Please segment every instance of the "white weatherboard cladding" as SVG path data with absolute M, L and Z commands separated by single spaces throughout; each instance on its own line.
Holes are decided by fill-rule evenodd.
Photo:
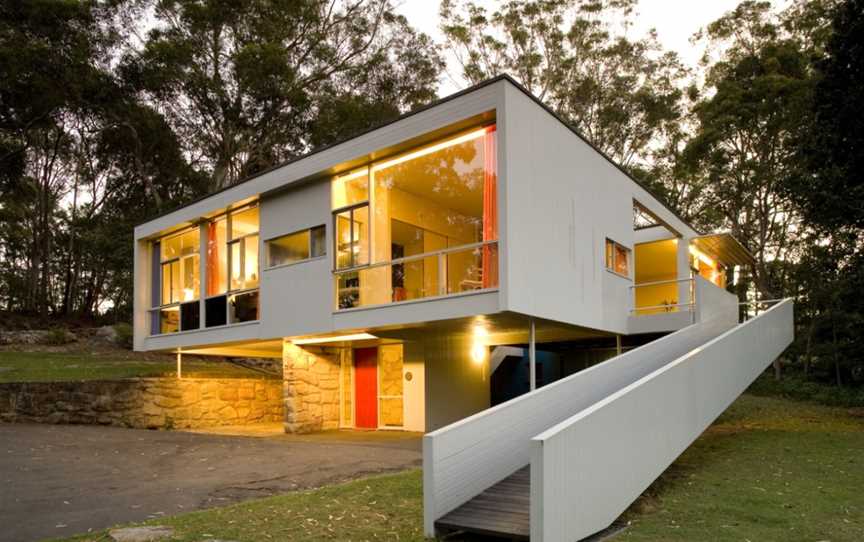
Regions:
M 261 239 L 265 240 L 321 225 L 327 225 L 327 256 L 267 270 L 266 249 L 262 245 L 261 298 L 261 337 L 277 337 L 310 334 L 332 329 L 332 319 L 334 287 L 332 273 L 332 241 L 329 180 L 324 179 L 303 185 L 262 200 L 260 216 Z
M 668 363 L 729 329 L 733 325 L 722 319 L 690 326 L 636 349 L 507 402 L 496 406 L 426 435 L 423 441 L 424 507 L 424 527 L 427 535 L 432 536 L 436 519 L 466 502 L 487 488 L 529 463 L 532 437 Z
M 569 542 L 579 540 L 609 526 L 749 385 L 793 340 L 793 302 L 785 300 L 759 316 L 736 327 L 535 437 L 532 441 L 531 462 L 531 540 L 545 542 Z
M 694 236 L 696 232 L 554 117 L 514 86 L 508 85 L 505 91 L 505 115 L 499 121 L 499 130 L 506 135 L 506 175 L 504 182 L 506 192 L 503 229 L 506 233 L 506 254 L 502 279 L 504 293 L 502 309 L 596 329 L 627 333 L 629 279 L 607 272 L 604 265 L 605 239 L 609 238 L 632 250 L 635 239 L 633 228 L 633 199 L 637 200 L 684 236 Z

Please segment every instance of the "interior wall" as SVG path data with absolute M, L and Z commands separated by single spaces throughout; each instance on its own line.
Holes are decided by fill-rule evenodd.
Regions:
M 636 244 L 634 254 L 634 275 L 636 284 L 673 280 L 678 279 L 677 259 L 678 243 L 675 239 Z M 643 286 L 635 289 L 635 307 L 653 307 L 663 305 L 674 305 L 679 303 L 678 294 L 678 286 L 675 282 Z M 637 313 L 646 314 L 668 310 L 662 308 Z

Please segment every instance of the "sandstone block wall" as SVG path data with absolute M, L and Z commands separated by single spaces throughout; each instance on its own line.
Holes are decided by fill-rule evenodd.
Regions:
M 284 424 L 287 433 L 306 433 L 339 428 L 340 419 L 339 412 L 340 393 L 339 388 L 340 370 L 342 358 L 348 350 L 330 347 L 310 346 L 299 346 L 286 341 L 283 348 Z
M 280 422 L 283 417 L 282 381 L 274 379 L 212 379 L 141 378 L 111 381 L 25 382 L 0 384 L 0 421 L 67 424 L 94 424 L 154 429 L 190 428 L 225 425 L 241 425 L 264 422 Z

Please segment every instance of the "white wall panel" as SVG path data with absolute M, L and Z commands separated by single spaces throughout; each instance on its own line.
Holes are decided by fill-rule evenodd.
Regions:
M 607 396 L 729 329 L 729 323 L 716 321 L 693 325 L 636 349 L 507 402 L 491 408 L 426 435 L 423 443 L 424 499 L 424 523 L 426 535 L 431 535 L 435 520 L 527 464 L 530 458 L 531 438 L 551 426 L 586 408 Z M 427 360 L 427 377 L 431 378 L 434 368 Z
M 567 542 L 579 540 L 609 526 L 749 385 L 793 340 L 793 303 L 787 299 L 759 316 L 729 331 L 609 396 L 532 439 L 531 464 L 531 539 L 538 542 Z

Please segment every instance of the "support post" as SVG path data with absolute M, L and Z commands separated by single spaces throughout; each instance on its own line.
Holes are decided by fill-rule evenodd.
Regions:
M 622 339 L 620 334 L 616 334 L 616 355 L 619 356 L 622 354 Z
M 180 379 L 182 378 L 182 354 L 180 349 L 178 349 L 176 355 L 176 366 L 177 378 Z
M 536 339 L 535 320 L 532 316 L 529 320 L 529 374 L 530 390 L 532 391 L 536 389 Z

